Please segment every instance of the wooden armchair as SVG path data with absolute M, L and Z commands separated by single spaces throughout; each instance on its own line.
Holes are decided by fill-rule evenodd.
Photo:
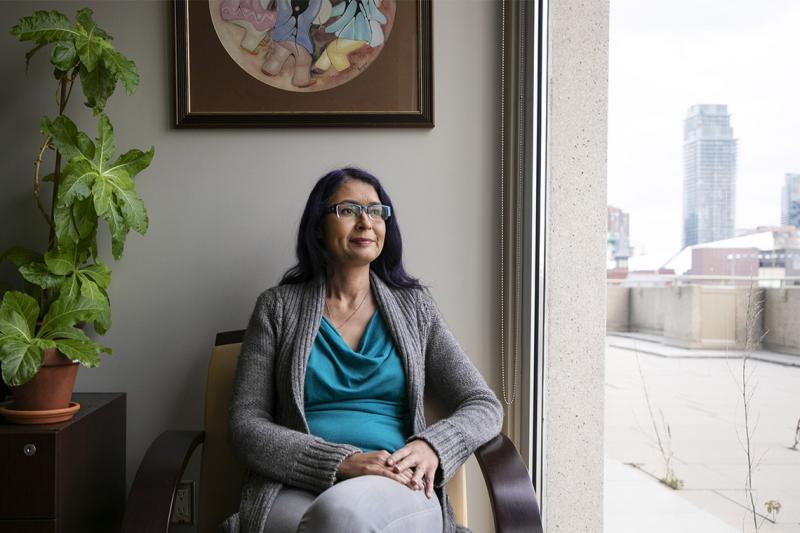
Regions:
M 188 462 L 198 445 L 203 444 L 199 485 L 199 504 L 197 508 L 197 532 L 212 533 L 225 518 L 237 510 L 244 470 L 235 457 L 228 441 L 228 406 L 231 399 L 233 380 L 244 330 L 218 333 L 209 366 L 206 396 L 204 431 L 166 431 L 156 438 L 147 451 L 134 479 L 123 520 L 122 533 L 165 533 L 169 530 L 176 490 Z M 478 449 L 476 455 L 488 488 L 497 533 L 541 533 L 542 529 L 538 502 L 524 463 L 510 440 L 501 434 Z M 463 466 L 445 488 L 459 524 L 466 526 L 466 477 Z

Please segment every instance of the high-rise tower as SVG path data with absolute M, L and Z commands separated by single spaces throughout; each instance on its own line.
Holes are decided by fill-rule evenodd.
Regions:
M 785 183 L 782 192 L 782 203 L 781 224 L 784 226 L 792 225 L 800 229 L 800 174 L 787 173 L 785 176 Z
M 632 256 L 633 250 L 630 245 L 629 230 L 629 213 L 625 212 L 618 208 L 612 206 L 608 206 L 608 238 L 607 259 L 610 261 L 615 261 L 618 267 L 627 267 L 627 259 Z
M 734 237 L 735 227 L 737 141 L 734 137 L 727 105 L 692 105 L 684 122 L 684 139 L 683 242 L 684 247 L 690 245 Z

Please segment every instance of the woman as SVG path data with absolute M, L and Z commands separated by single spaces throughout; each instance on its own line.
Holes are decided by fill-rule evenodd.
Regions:
M 429 293 L 403 269 L 401 236 L 391 200 L 377 179 L 363 170 L 346 167 L 322 176 L 310 194 L 300 224 L 297 246 L 298 264 L 285 274 L 279 286 L 260 294 L 244 339 L 238 365 L 231 408 L 231 442 L 250 473 L 243 488 L 239 514 L 226 521 L 227 529 L 244 533 L 427 532 L 454 533 L 457 529 L 442 486 L 475 449 L 498 433 L 502 418 L 501 405 L 448 329 Z M 440 397 L 451 416 L 428 426 L 423 413 L 423 392 L 427 389 Z

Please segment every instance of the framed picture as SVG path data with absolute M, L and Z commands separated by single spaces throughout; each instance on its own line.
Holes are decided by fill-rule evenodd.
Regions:
M 174 0 L 175 54 L 175 119 L 177 127 L 410 126 L 433 127 L 431 0 Z

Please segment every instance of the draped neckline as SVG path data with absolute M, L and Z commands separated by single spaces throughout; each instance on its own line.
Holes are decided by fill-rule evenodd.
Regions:
M 379 312 L 380 311 L 376 308 L 368 322 L 355 349 L 350 346 L 344 338 L 340 331 L 336 327 L 330 319 L 323 314 L 322 316 L 322 320 L 325 324 L 341 341 L 344 346 L 353 353 L 364 355 L 365 346 L 364 345 L 368 339 L 370 331 L 375 325 Z

